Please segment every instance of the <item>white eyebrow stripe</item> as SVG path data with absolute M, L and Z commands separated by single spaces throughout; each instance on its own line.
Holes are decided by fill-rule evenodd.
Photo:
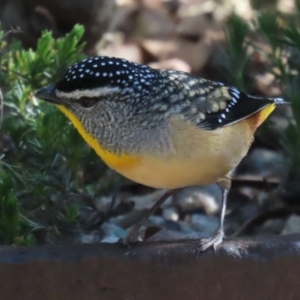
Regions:
M 120 92 L 118 91 L 122 90 L 118 87 L 103 87 L 99 88 L 82 90 L 77 90 L 70 92 L 63 92 L 57 89 L 55 91 L 56 95 L 60 98 L 73 99 L 78 99 L 82 97 L 97 97 L 104 96 L 110 93 Z

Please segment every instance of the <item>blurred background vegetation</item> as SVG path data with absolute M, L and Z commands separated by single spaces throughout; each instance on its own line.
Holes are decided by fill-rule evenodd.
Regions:
M 291 107 L 280 107 L 259 130 L 252 148 L 237 170 L 229 200 L 226 228 L 227 235 L 284 234 L 300 231 L 299 203 L 300 191 L 300 89 L 299 85 L 300 57 L 300 5 L 294 0 L 261 1 L 239 0 L 139 0 L 67 0 L 63 1 L 53 0 L 0 0 L 0 86 L 3 96 L 0 106 L 2 118 L 0 133 L 0 244 L 28 245 L 33 244 L 71 242 L 114 242 L 125 235 L 127 230 L 158 197 L 160 192 L 128 181 L 107 168 L 85 143 L 63 115 L 54 107 L 35 98 L 34 91 L 57 80 L 65 71 L 67 67 L 89 55 L 106 55 L 120 57 L 157 68 L 175 69 L 235 86 L 248 93 L 270 97 L 283 96 L 292 102 Z M 148 223 L 148 235 L 161 229 L 161 238 L 195 237 L 210 234 L 216 227 L 221 194 L 215 185 L 207 188 L 188 188 L 173 196 Z

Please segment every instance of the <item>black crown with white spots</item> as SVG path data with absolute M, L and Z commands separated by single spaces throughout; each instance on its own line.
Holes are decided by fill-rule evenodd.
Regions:
M 109 57 L 100 57 L 96 56 L 94 57 L 90 57 L 82 61 L 75 64 L 69 68 L 63 78 L 56 85 L 57 89 L 63 92 L 70 92 L 76 90 L 94 89 L 108 86 L 124 88 L 130 86 L 134 86 L 138 89 L 149 90 L 156 77 L 157 71 L 147 66 L 128 61 L 124 59 Z

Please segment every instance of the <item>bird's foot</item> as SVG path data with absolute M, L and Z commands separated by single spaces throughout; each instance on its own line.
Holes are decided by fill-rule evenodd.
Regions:
M 141 237 L 139 228 L 135 226 L 134 226 L 128 231 L 127 236 L 119 240 L 119 244 L 120 243 L 126 246 L 129 246 L 143 241 L 142 237 Z
M 207 239 L 201 239 L 199 245 L 199 246 L 197 249 L 198 253 L 199 253 L 206 251 L 208 248 L 213 247 L 215 251 L 217 247 L 217 246 L 222 243 L 224 235 L 224 234 L 223 230 L 219 229 L 213 234 L 213 236 Z

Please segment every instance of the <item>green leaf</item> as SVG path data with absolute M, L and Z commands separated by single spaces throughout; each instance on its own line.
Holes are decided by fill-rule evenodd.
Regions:
M 0 173 L 0 189 L 1 193 L 0 200 L 0 241 L 5 242 L 12 243 L 14 239 L 18 236 L 19 232 L 19 227 L 20 223 L 19 216 L 19 208 L 18 201 L 15 194 L 15 183 L 12 177 L 7 173 L 2 170 Z

